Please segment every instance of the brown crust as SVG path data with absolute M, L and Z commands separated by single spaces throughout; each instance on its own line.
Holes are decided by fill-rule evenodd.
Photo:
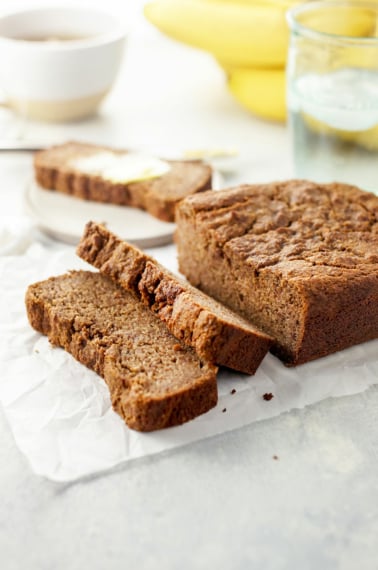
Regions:
M 100 224 L 89 222 L 86 226 L 83 236 L 77 248 L 77 254 L 127 290 L 132 292 L 164 322 L 172 334 L 196 351 L 200 358 L 253 375 L 270 347 L 272 339 L 245 320 L 194 288 L 168 271 L 155 260 L 133 246 L 121 240 Z
M 128 426 L 138 431 L 151 431 L 184 423 L 209 410 L 217 404 L 216 368 L 209 363 L 201 362 L 193 352 L 179 343 L 153 315 L 132 296 L 98 273 L 80 271 L 49 279 L 30 286 L 26 294 L 26 305 L 29 321 L 33 328 L 47 336 L 52 344 L 62 347 L 72 354 L 77 360 L 103 377 L 108 385 L 114 409 L 123 417 Z
M 211 167 L 199 161 L 168 161 L 171 167 L 169 172 L 159 177 L 143 181 L 125 184 L 112 182 L 97 176 L 84 174 L 70 166 L 70 160 L 80 157 L 89 156 L 99 151 L 111 151 L 115 153 L 126 152 L 105 147 L 76 142 L 69 142 L 62 145 L 56 146 L 37 152 L 34 157 L 34 168 L 36 181 L 44 189 L 58 191 L 81 199 L 140 208 L 161 220 L 170 222 L 174 221 L 175 209 L 178 203 L 186 196 L 211 189 L 212 179 L 212 171 Z
M 288 365 L 300 364 L 368 340 L 378 338 L 378 197 L 348 185 L 336 184 L 324 185 L 298 180 L 279 183 L 239 187 L 185 199 L 178 208 L 176 237 L 180 269 L 192 283 L 253 321 L 275 339 L 272 351 Z

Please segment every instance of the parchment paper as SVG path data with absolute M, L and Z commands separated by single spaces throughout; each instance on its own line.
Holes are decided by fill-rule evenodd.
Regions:
M 156 432 L 143 434 L 130 430 L 111 408 L 107 387 L 101 378 L 78 363 L 61 349 L 51 347 L 46 338 L 33 331 L 27 321 L 24 304 L 24 295 L 28 284 L 73 269 L 90 267 L 78 259 L 71 248 L 56 252 L 37 244 L 30 247 L 25 254 L 0 258 L 0 400 L 20 450 L 24 453 L 35 473 L 56 481 L 65 482 L 108 469 L 120 463 L 173 448 L 283 413 L 294 408 L 300 408 L 329 397 L 348 395 L 366 390 L 369 386 L 378 383 L 378 340 L 363 344 L 308 364 L 289 369 L 271 355 L 267 356 L 255 376 L 250 377 L 223 369 L 219 374 L 219 403 L 215 409 L 185 425 Z M 172 270 L 176 269 L 174 246 L 156 249 L 149 252 Z M 268 401 L 262 397 L 269 392 L 274 397 Z

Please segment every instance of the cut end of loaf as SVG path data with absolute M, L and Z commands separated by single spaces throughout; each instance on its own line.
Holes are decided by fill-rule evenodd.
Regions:
M 68 274 L 31 285 L 26 294 L 26 307 L 30 324 L 38 331 L 47 335 L 52 344 L 63 348 L 72 354 L 77 360 L 103 377 L 108 385 L 113 406 L 131 428 L 143 431 L 150 431 L 184 423 L 211 409 L 217 404 L 216 367 L 199 359 L 194 352 L 177 341 L 160 321 L 134 297 L 100 274 L 82 271 L 74 271 Z
M 194 349 L 200 358 L 224 366 L 249 374 L 254 374 L 272 343 L 272 338 L 257 328 L 251 323 L 173 274 L 152 258 L 130 244 L 121 240 L 100 224 L 89 222 L 77 249 L 78 255 L 98 269 L 126 290 L 132 292 L 140 300 L 167 326 L 171 333 L 188 346 Z

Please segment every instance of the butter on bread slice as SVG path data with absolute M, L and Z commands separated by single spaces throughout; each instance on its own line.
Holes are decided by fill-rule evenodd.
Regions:
M 200 161 L 179 161 L 163 160 L 141 154 L 79 142 L 68 142 L 35 153 L 34 162 L 35 179 L 42 188 L 67 194 L 81 199 L 139 208 L 164 221 L 174 222 L 176 205 L 185 197 L 212 188 L 212 170 L 210 166 Z

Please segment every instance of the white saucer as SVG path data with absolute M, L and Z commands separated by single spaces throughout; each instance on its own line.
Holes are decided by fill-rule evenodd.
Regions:
M 40 230 L 57 240 L 73 245 L 77 245 L 81 237 L 86 223 L 91 220 L 106 224 L 108 229 L 131 243 L 144 248 L 164 245 L 171 242 L 175 224 L 161 221 L 145 212 L 136 208 L 132 208 L 78 199 L 61 193 L 43 189 L 36 182 L 31 181 L 27 186 L 24 196 L 24 202 L 27 212 L 34 220 Z
M 119 206 L 80 199 L 57 192 L 43 189 L 33 180 L 27 185 L 24 197 L 24 204 L 28 215 L 32 217 L 41 231 L 57 240 L 76 246 L 82 235 L 85 224 L 91 220 L 106 224 L 109 230 L 129 242 L 143 248 L 162 246 L 172 242 L 175 224 L 162 221 L 141 210 L 124 206 Z M 219 189 L 222 185 L 222 176 L 216 171 L 213 175 L 213 189 Z

